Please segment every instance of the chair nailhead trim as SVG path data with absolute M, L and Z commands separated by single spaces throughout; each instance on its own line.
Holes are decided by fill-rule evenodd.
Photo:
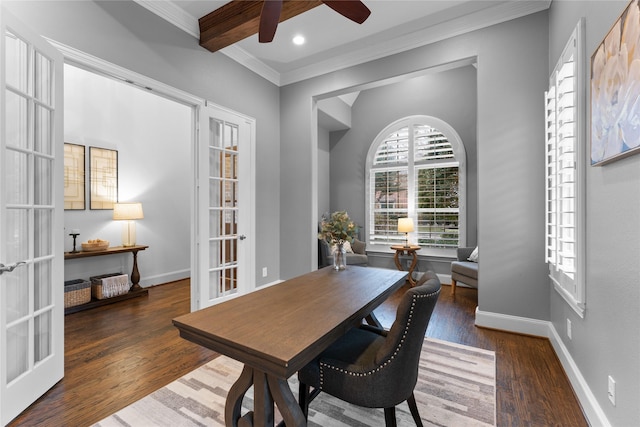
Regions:
M 324 382 L 323 367 L 337 371 L 341 373 L 356 377 L 364 377 L 369 376 L 380 371 L 392 363 L 404 342 L 410 325 L 412 320 L 415 306 L 417 299 L 428 298 L 440 293 L 440 288 L 437 291 L 429 294 L 419 295 L 413 295 L 412 301 L 407 323 L 403 332 L 403 335 L 398 345 L 391 356 L 379 366 L 374 369 L 367 372 L 359 373 L 361 372 L 355 372 L 344 369 L 322 362 L 319 363 L 320 369 L 320 389 L 322 389 Z

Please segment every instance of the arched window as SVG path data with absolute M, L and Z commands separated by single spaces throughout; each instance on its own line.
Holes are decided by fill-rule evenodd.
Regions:
M 388 250 L 390 245 L 405 243 L 405 235 L 397 231 L 398 218 L 408 217 L 413 219 L 414 232 L 409 235 L 410 243 L 433 249 L 422 253 L 445 254 L 466 243 L 465 232 L 465 186 L 466 180 L 465 165 L 466 155 L 461 139 L 452 127 L 443 121 L 430 116 L 412 116 L 390 124 L 375 139 L 369 150 L 366 163 L 367 175 L 366 195 L 368 211 L 368 245 L 372 249 Z

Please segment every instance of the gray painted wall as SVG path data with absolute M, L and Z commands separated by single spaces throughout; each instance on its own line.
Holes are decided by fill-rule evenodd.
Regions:
M 423 115 L 436 117 L 446 122 L 454 128 L 464 144 L 467 158 L 467 242 L 469 246 L 477 244 L 477 156 L 476 133 L 477 103 L 476 70 L 474 66 L 468 65 L 461 68 L 426 75 L 362 91 L 352 107 L 352 126 L 350 130 L 331 132 L 331 154 L 330 171 L 325 172 L 331 181 L 331 211 L 347 210 L 352 218 L 365 229 L 362 234 L 363 238 L 369 230 L 366 222 L 365 189 L 366 180 L 365 171 L 367 154 L 375 138 L 388 125 L 406 116 Z M 422 256 L 415 271 L 425 271 L 429 269 L 441 274 L 450 275 L 450 259 L 429 258 Z M 369 253 L 369 265 L 395 268 L 390 248 L 388 253 Z
M 587 166 L 586 295 L 586 309 L 584 319 L 579 318 L 550 285 L 551 320 L 612 426 L 638 425 L 640 421 L 640 335 L 637 330 L 640 319 L 640 204 L 640 154 L 600 167 Z M 590 57 L 627 5 L 628 1 L 554 1 L 549 12 L 549 74 L 580 17 L 586 17 L 586 69 L 590 70 Z M 616 406 L 611 405 L 607 397 L 607 378 L 610 374 L 616 381 Z M 572 340 L 567 339 L 566 331 L 566 318 L 572 321 Z M 588 157 L 582 160 L 590 165 Z
M 318 218 L 321 218 L 324 213 L 332 212 L 330 206 L 330 180 L 328 174 L 331 159 L 330 150 L 330 132 L 326 129 L 320 126 L 318 128 L 318 156 L 317 161 L 318 165 L 318 169 L 320 177 L 318 181 L 318 205 L 317 212 Z
M 131 1 L 3 1 L 9 10 L 38 33 L 59 42 L 205 99 L 255 118 L 257 125 L 256 158 L 256 209 L 259 214 L 256 218 L 256 283 L 260 285 L 280 278 L 280 202 L 279 93 L 279 88 L 220 53 L 212 53 L 200 47 L 196 39 Z M 261 274 L 263 267 L 267 267 L 269 274 L 265 279 Z
M 478 62 L 477 78 L 478 216 L 478 242 L 483 251 L 480 269 L 483 285 L 479 293 L 479 307 L 485 311 L 545 320 L 549 319 L 548 283 L 544 259 L 544 217 L 541 213 L 544 205 L 544 143 L 542 97 L 548 77 L 548 29 L 546 11 L 522 18 L 305 81 L 286 86 L 281 89 L 281 162 L 291 166 L 281 171 L 281 221 L 282 239 L 299 236 L 300 246 L 286 254 L 281 265 L 281 278 L 286 279 L 311 270 L 316 236 L 314 211 L 310 208 L 316 191 L 312 165 L 316 158 L 317 145 L 315 124 L 312 112 L 313 98 L 358 90 L 362 86 L 414 72 L 475 57 Z M 361 197 L 361 192 L 356 188 L 353 197 Z

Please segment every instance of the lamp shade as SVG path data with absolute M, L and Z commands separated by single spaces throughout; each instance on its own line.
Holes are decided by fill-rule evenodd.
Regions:
M 412 218 L 398 218 L 398 232 L 406 233 L 414 231 L 414 227 L 413 220 Z
M 113 220 L 131 220 L 142 219 L 144 218 L 142 206 L 138 201 L 134 203 L 115 203 L 113 211 Z

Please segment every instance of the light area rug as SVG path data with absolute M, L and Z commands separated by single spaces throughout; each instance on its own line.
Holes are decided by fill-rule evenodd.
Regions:
M 418 408 L 425 426 L 494 426 L 496 421 L 496 409 L 495 352 L 434 339 L 426 337 L 421 354 L 418 382 L 414 392 Z M 224 408 L 227 392 L 241 373 L 242 364 L 225 356 L 221 356 L 97 423 L 95 427 L 129 426 L 133 427 L 178 426 L 182 427 L 201 426 L 224 426 Z M 309 413 L 309 427 L 339 427 L 384 426 L 384 410 L 357 407 L 323 393 L 311 402 Z M 395 409 L 399 426 L 415 426 L 407 405 L 405 401 Z M 253 391 L 251 388 L 245 396 L 243 413 L 253 406 Z M 296 374 L 289 379 L 290 386 L 297 398 L 298 384 Z M 276 410 L 276 420 L 282 419 Z

